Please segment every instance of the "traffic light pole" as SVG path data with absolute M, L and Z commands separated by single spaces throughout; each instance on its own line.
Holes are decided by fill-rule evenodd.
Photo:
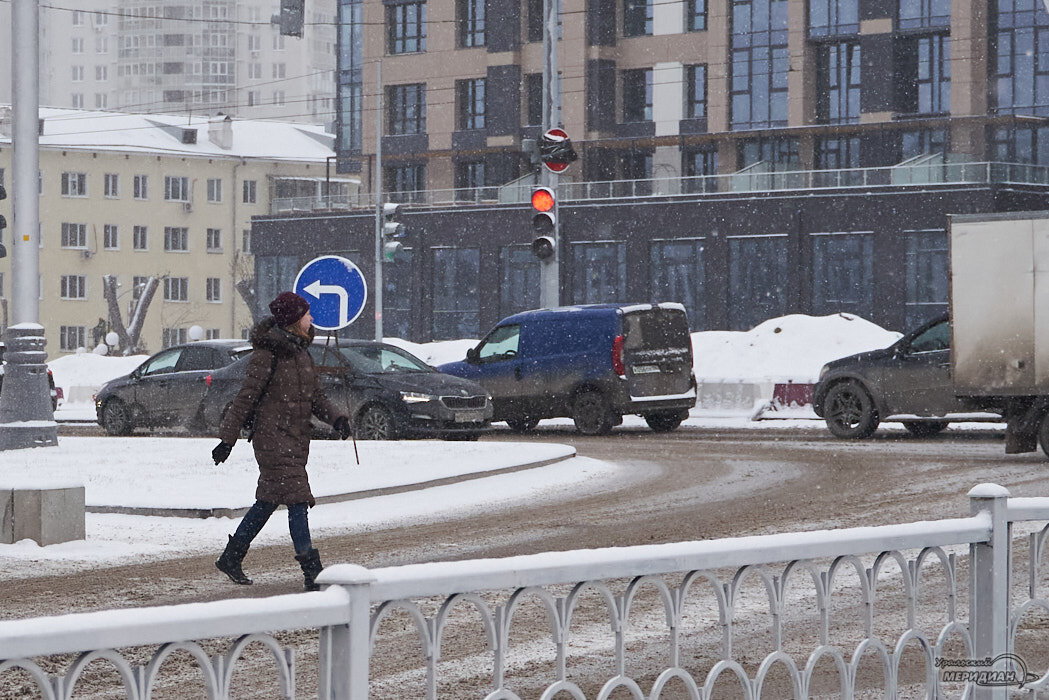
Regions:
M 38 0 L 13 0 L 11 33 L 13 108 L 13 161 L 11 189 L 13 193 L 13 219 L 11 230 L 13 325 L 6 329 L 5 375 L 0 392 L 0 450 L 57 445 L 57 427 L 54 421 L 47 376 L 44 328 L 39 323 L 39 153 L 39 27 Z
M 559 0 L 543 0 L 543 132 L 560 125 L 561 109 L 560 79 L 558 74 L 557 27 Z M 559 266 L 562 253 L 558 207 L 559 196 L 557 196 L 559 175 L 540 165 L 540 184 L 552 189 L 555 193 L 554 228 L 552 235 L 555 243 L 553 255 L 546 260 L 540 261 L 540 305 L 545 308 L 560 306 L 560 277 Z
M 383 338 L 383 240 L 384 210 L 382 180 L 382 149 L 383 93 L 381 59 L 377 63 L 377 87 L 376 98 L 377 102 L 376 133 L 376 151 L 374 181 L 374 185 L 376 213 L 375 236 L 374 285 L 374 312 L 375 340 L 381 342 Z

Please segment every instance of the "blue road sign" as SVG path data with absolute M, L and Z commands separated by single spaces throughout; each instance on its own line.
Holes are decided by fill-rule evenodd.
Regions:
M 348 259 L 330 255 L 316 258 L 308 263 L 299 271 L 294 284 L 294 291 L 309 302 L 314 326 L 321 330 L 338 330 L 354 322 L 363 311 L 367 298 L 367 287 L 364 277 L 358 267 Z

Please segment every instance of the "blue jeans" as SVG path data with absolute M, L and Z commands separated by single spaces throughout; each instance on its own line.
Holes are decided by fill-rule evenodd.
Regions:
M 312 548 L 312 544 L 308 521 L 308 506 L 305 502 L 287 506 L 290 532 L 296 554 L 305 555 Z M 278 506 L 275 504 L 263 501 L 256 501 L 245 515 L 238 527 L 234 537 L 250 543 L 259 533 Z

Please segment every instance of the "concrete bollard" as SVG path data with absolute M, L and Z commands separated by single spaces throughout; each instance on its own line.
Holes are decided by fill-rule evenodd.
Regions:
M 86 538 L 85 515 L 85 488 L 81 485 L 73 485 L 42 488 L 32 487 L 12 487 L 0 485 L 0 543 L 11 544 L 26 539 L 31 539 L 43 546 Z

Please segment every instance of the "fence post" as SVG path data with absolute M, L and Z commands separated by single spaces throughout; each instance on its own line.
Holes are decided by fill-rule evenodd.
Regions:
M 991 518 L 991 531 L 989 541 L 973 544 L 971 549 L 970 624 L 974 659 L 994 659 L 1008 651 L 1010 563 L 1010 546 L 1009 525 L 1007 517 L 1009 491 L 1000 485 L 985 483 L 973 487 L 969 492 L 971 514 L 987 511 Z M 1007 686 L 987 686 L 975 685 L 974 700 L 1005 700 L 1009 694 Z M 1008 666 L 998 663 L 993 670 L 1008 670 Z
M 327 687 L 330 700 L 368 700 L 369 690 L 371 585 L 377 580 L 368 569 L 356 565 L 342 564 L 327 568 L 316 580 L 323 585 L 337 585 L 343 587 L 349 595 L 350 619 L 349 624 L 332 627 L 330 633 L 330 653 L 321 652 L 322 666 L 319 670 L 321 678 L 321 689 Z M 329 668 L 323 667 L 325 660 Z

